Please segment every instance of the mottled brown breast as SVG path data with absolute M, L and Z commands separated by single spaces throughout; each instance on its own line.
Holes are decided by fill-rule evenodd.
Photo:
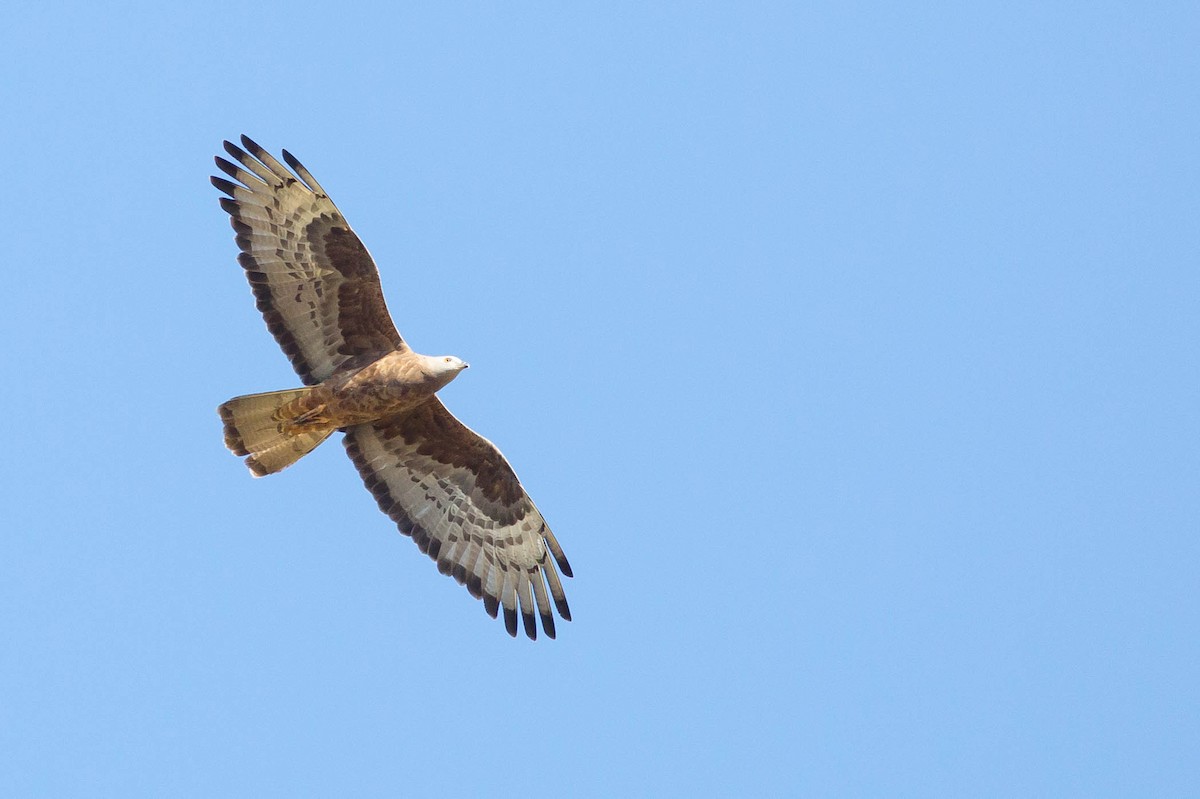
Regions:
M 393 352 L 364 367 L 335 375 L 325 384 L 330 388 L 329 413 L 340 428 L 407 414 L 425 402 L 435 394 L 438 385 L 421 370 L 418 356 L 407 350 L 403 352 Z

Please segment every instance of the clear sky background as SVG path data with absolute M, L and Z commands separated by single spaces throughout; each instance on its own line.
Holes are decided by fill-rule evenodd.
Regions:
M 1200 13 L 1194 3 L 297 3 L 14 3 L 1 24 L 3 193 L 4 493 L 0 541 L 0 794 L 7 796 L 1183 796 L 1200 786 Z M 243 134 L 298 155 L 326 187 L 377 259 L 398 328 L 419 351 L 461 354 L 473 368 L 442 393 L 454 413 L 502 447 L 557 533 L 577 573 L 566 585 L 575 618 L 554 641 L 513 640 L 380 513 L 336 441 L 281 475 L 255 481 L 223 445 L 215 407 L 229 396 L 299 384 L 257 314 L 210 176 L 221 140 Z

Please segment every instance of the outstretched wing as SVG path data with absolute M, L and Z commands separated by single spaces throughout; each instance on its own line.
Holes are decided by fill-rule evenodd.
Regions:
M 223 147 L 238 163 L 216 156 L 216 166 L 239 183 L 213 176 L 212 183 L 229 197 L 221 199 L 222 208 L 228 212 L 242 253 L 239 257 L 268 327 L 306 385 L 316 385 L 341 369 L 362 366 L 392 351 L 407 348 L 390 317 L 383 298 L 378 271 L 366 249 L 309 171 L 285 150 L 283 156 L 294 173 L 246 136 L 241 136 L 242 149 L 226 140 Z
M 547 637 L 555 637 L 554 619 L 550 609 L 551 597 L 562 619 L 570 620 L 570 612 L 555 564 L 568 578 L 573 574 L 559 544 L 498 449 L 457 420 L 436 397 L 407 415 L 348 428 L 344 441 L 347 451 L 383 511 L 437 563 L 439 570 L 465 585 L 473 596 L 483 599 L 487 611 L 494 619 L 502 606 L 508 632 L 515 637 L 519 609 L 527 637 L 536 639 L 535 606 Z

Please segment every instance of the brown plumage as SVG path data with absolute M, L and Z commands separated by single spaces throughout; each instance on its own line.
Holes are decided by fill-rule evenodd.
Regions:
M 383 298 L 377 268 L 363 245 L 311 174 L 285 150 L 283 156 L 291 171 L 244 135 L 241 148 L 227 141 L 223 146 L 236 163 L 217 156 L 217 167 L 237 182 L 213 176 L 242 252 L 239 257 L 267 325 L 307 387 L 238 397 L 219 406 L 227 448 L 244 458 L 255 477 L 281 471 L 315 448 L 335 431 L 343 431 L 346 450 L 381 507 L 444 572 L 466 586 L 494 618 L 502 607 L 508 632 L 515 637 L 519 613 L 528 638 L 537 638 L 537 616 L 547 637 L 556 636 L 551 600 L 562 619 L 571 617 L 558 573 L 573 575 L 560 546 L 499 449 L 458 421 L 435 394 L 467 366 L 454 356 L 425 356 L 413 352 L 395 329 Z

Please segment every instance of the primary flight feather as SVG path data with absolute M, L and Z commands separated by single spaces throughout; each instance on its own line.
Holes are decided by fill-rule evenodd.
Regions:
M 245 135 L 241 147 L 226 141 L 223 148 L 233 160 L 216 156 L 216 166 L 233 180 L 213 176 L 211 183 L 228 196 L 220 199 L 235 231 L 241 263 L 267 325 L 307 387 L 237 397 L 219 406 L 227 446 L 258 476 L 279 472 L 312 450 L 335 431 L 343 431 L 346 450 L 382 510 L 436 562 L 439 570 L 464 584 L 494 618 L 502 608 L 508 633 L 516 636 L 518 613 L 528 638 L 537 638 L 537 616 L 547 637 L 556 636 L 551 601 L 563 620 L 572 618 L 558 573 L 573 574 L 560 546 L 499 449 L 454 418 L 435 394 L 468 366 L 455 356 L 425 356 L 412 352 L 394 326 L 383 298 L 377 267 L 357 236 L 308 170 L 284 149 L 285 166 Z

